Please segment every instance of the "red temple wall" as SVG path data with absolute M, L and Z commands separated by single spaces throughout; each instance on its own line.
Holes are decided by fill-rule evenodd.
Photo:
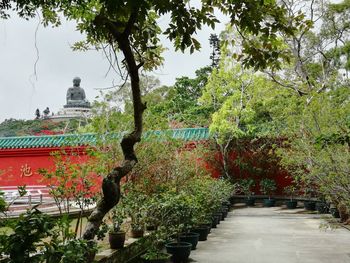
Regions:
M 51 154 L 56 151 L 63 151 L 59 148 L 34 148 L 30 149 L 4 149 L 0 150 L 0 187 L 8 186 L 31 185 L 45 185 L 40 174 L 38 173 L 38 169 L 41 168 L 52 169 L 54 166 L 54 161 Z M 243 154 L 251 163 L 251 165 L 264 169 L 266 171 L 265 176 L 257 175 L 247 170 L 243 170 L 232 164 L 240 155 L 236 152 L 232 151 L 230 157 L 231 168 L 230 171 L 231 175 L 236 178 L 254 178 L 258 182 L 263 178 L 266 177 L 274 179 L 277 184 L 277 189 L 276 194 L 283 194 L 283 188 L 291 183 L 291 180 L 286 171 L 280 168 L 275 163 L 264 162 L 263 164 L 259 164 L 254 161 L 255 156 L 248 152 Z M 85 162 L 89 158 L 86 154 L 85 147 L 78 147 L 73 149 L 67 148 L 63 150 L 72 156 L 70 158 L 72 162 L 79 163 Z M 208 162 L 204 164 L 213 177 L 218 178 L 221 174 L 221 170 L 217 166 L 217 164 L 209 163 Z M 257 184 L 254 190 L 255 194 L 260 194 L 258 183 Z M 215 155 L 215 159 L 220 162 L 220 155 L 217 151 Z M 96 187 L 98 187 L 101 182 L 101 178 L 98 177 Z M 194 147 L 190 142 L 188 149 L 189 151 Z
M 31 185 L 43 185 L 42 178 L 38 171 L 39 168 L 44 168 L 49 169 L 54 167 L 54 160 L 52 156 L 53 152 L 63 150 L 59 148 L 34 148 L 30 149 L 4 149 L 0 150 L 0 187 L 8 186 Z M 88 157 L 86 155 L 84 146 L 74 149 L 74 153 L 75 154 L 70 157 L 73 163 L 80 163 L 86 161 Z M 65 149 L 67 153 L 73 153 L 72 149 Z
M 238 152 L 234 150 L 230 152 L 228 164 L 229 168 L 229 176 L 235 181 L 239 181 L 240 179 L 251 178 L 255 179 L 255 186 L 253 190 L 254 194 L 261 194 L 259 182 L 264 178 L 273 179 L 276 183 L 277 190 L 276 188 L 275 194 L 280 195 L 284 195 L 284 188 L 292 183 L 292 178 L 285 169 L 282 168 L 276 161 L 275 156 L 272 155 L 274 160 L 268 160 L 268 157 L 264 155 L 260 156 L 256 156 L 253 152 L 247 151 L 243 152 Z M 221 153 L 218 151 L 214 153 L 214 157 L 209 163 L 205 163 L 206 168 L 215 178 L 219 178 L 222 173 L 222 161 L 223 159 Z M 248 169 L 239 167 L 236 162 L 238 159 L 242 159 L 248 163 L 248 167 L 252 168 L 254 169 Z M 259 170 L 263 172 L 257 173 L 256 170 Z

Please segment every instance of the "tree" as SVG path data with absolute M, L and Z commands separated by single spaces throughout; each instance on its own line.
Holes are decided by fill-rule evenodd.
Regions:
M 175 49 L 183 51 L 188 48 L 191 53 L 200 48 L 200 44 L 193 36 L 204 25 L 215 26 L 219 21 L 213 12 L 215 8 L 230 17 L 230 23 L 238 27 L 243 31 L 257 36 L 262 42 L 261 48 L 247 51 L 247 56 L 243 63 L 254 65 L 258 68 L 273 64 L 276 56 L 269 47 L 274 48 L 279 31 L 289 34 L 293 34 L 295 28 L 285 19 L 286 9 L 273 0 L 267 1 L 256 0 L 250 1 L 209 0 L 201 1 L 199 6 L 191 5 L 189 0 L 163 1 L 147 0 L 143 1 L 125 0 L 76 0 L 42 1 L 38 0 L 28 1 L 21 0 L 13 1 L 6 0 L 0 7 L 2 16 L 6 16 L 6 11 L 13 6 L 20 15 L 33 16 L 37 9 L 41 9 L 44 17 L 44 23 L 52 22 L 58 24 L 58 12 L 62 11 L 65 17 L 76 20 L 78 24 L 78 29 L 86 34 L 86 42 L 76 44 L 75 48 L 84 49 L 91 45 L 101 48 L 110 47 L 117 55 L 119 51 L 124 57 L 122 64 L 130 78 L 132 94 L 134 122 L 133 129 L 129 134 L 125 135 L 120 144 L 124 155 L 124 160 L 122 164 L 113 168 L 104 179 L 102 186 L 103 196 L 91 215 L 84 235 L 84 239 L 93 239 L 100 225 L 105 214 L 118 203 L 120 195 L 120 180 L 129 173 L 137 162 L 134 145 L 141 140 L 143 125 L 142 117 L 147 105 L 141 100 L 140 81 L 139 72 L 142 68 L 146 70 L 151 70 L 159 66 L 163 60 L 161 54 L 162 48 L 159 38 L 159 34 L 163 33 L 174 43 Z M 162 30 L 157 24 L 158 17 L 167 14 L 171 17 L 166 29 Z
M 289 14 L 293 17 L 297 13 L 301 13 L 310 18 L 307 26 L 299 28 L 298 32 L 292 36 L 282 35 L 281 43 L 287 52 L 291 54 L 291 65 L 284 64 L 280 70 L 276 70 L 266 71 L 271 78 L 282 87 L 293 90 L 300 96 L 307 96 L 309 101 L 317 94 L 328 90 L 338 83 L 349 77 L 350 56 L 349 51 L 350 16 L 349 15 L 350 5 L 347 1 L 337 4 L 332 4 L 328 1 L 324 0 L 320 1 L 311 1 L 300 0 L 296 1 L 284 1 Z
M 164 100 L 150 108 L 149 110 L 151 114 L 160 116 L 161 118 L 166 119 L 171 127 L 179 127 L 208 126 L 208 117 L 211 109 L 203 105 L 198 104 L 198 98 L 201 96 L 203 89 L 207 82 L 208 78 L 211 73 L 212 69 L 211 67 L 204 67 L 196 70 L 196 77 L 192 78 L 185 76 L 176 79 L 175 84 L 171 87 L 169 87 L 167 94 Z
M 287 36 L 282 34 L 277 43 L 286 55 L 290 57 L 291 64 L 282 63 L 277 67 L 264 71 L 279 87 L 292 91 L 294 95 L 280 97 L 271 110 L 271 116 L 274 124 L 278 122 L 285 125 L 279 125 L 278 135 L 288 139 L 283 147 L 279 149 L 282 163 L 297 180 L 301 179 L 305 186 L 311 185 L 321 198 L 326 198 L 342 208 L 343 212 L 350 214 L 350 208 L 349 193 L 350 183 L 348 179 L 349 148 L 349 94 L 348 90 L 349 82 L 349 61 L 350 5 L 349 1 L 333 4 L 328 1 L 316 1 L 299 0 L 295 1 L 283 1 L 288 12 L 298 29 L 293 35 Z M 255 36 L 243 33 L 237 29 L 230 28 L 224 34 L 225 38 L 233 37 L 240 40 L 240 48 L 244 49 L 261 45 Z M 294 18 L 297 13 L 309 18 L 308 22 L 300 25 Z M 228 48 L 227 54 L 234 53 L 237 46 Z
M 209 39 L 210 45 L 212 48 L 212 52 L 210 56 L 211 61 L 212 59 L 211 67 L 218 67 L 219 65 L 221 51 L 220 53 L 220 41 L 219 37 L 215 34 L 211 34 Z
M 213 108 L 214 112 L 211 116 L 210 131 L 214 136 L 222 157 L 222 163 L 223 177 L 233 179 L 230 171 L 229 162 L 232 149 L 239 151 L 240 148 L 245 152 L 253 150 L 253 143 L 249 143 L 248 148 L 244 147 L 242 141 L 249 139 L 255 139 L 274 135 L 276 131 L 278 123 L 274 123 L 272 118 L 274 109 L 274 104 L 279 101 L 279 96 L 288 95 L 288 91 L 280 90 L 275 87 L 274 83 L 269 80 L 261 73 L 255 73 L 251 70 L 245 70 L 240 64 L 230 65 L 232 63 L 230 57 L 225 57 L 222 60 L 218 69 L 214 69 L 200 99 L 201 103 Z

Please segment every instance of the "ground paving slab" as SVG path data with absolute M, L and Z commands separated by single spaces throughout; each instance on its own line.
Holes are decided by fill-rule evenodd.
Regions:
M 212 230 L 207 241 L 198 243 L 197 250 L 191 252 L 190 262 L 209 263 L 350 263 L 350 231 L 341 227 L 332 230 L 319 227 L 324 221 L 324 216 L 315 214 L 310 214 L 300 213 L 300 210 L 287 210 L 280 207 L 274 207 L 272 208 L 247 208 L 235 209 L 229 213 L 228 217 L 218 225 L 218 228 Z

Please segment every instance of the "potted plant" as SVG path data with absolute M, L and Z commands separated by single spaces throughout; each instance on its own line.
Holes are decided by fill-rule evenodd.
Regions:
M 146 212 L 145 219 L 145 226 L 147 231 L 152 231 L 157 230 L 158 225 L 160 224 L 159 217 L 159 213 L 160 205 L 159 201 L 156 196 L 152 196 L 154 197 L 150 197 L 144 204 L 145 208 L 145 214 Z
M 288 209 L 295 209 L 297 206 L 297 200 L 294 199 L 295 194 L 296 196 L 297 190 L 297 189 L 295 185 L 293 183 L 292 185 L 286 186 L 284 189 L 284 193 L 285 193 L 289 196 L 289 200 L 285 202 L 286 205 Z
M 320 199 L 317 203 L 316 201 L 316 205 L 315 207 L 318 212 L 318 213 L 323 214 L 325 214 L 329 212 L 329 204 L 327 204 L 325 196 L 322 196 L 318 199 Z
M 188 204 L 192 207 L 193 212 L 188 225 L 185 228 L 186 231 L 188 227 L 192 233 L 194 233 L 190 235 L 194 237 L 197 235 L 193 235 L 196 233 L 198 234 L 198 239 L 199 241 L 203 241 L 207 240 L 207 237 L 210 232 L 211 226 L 212 225 L 210 213 L 208 216 L 206 209 L 205 208 L 206 204 L 205 200 L 199 200 L 199 198 L 194 198 L 191 203 Z M 182 234 L 188 238 L 189 238 L 189 232 Z
M 113 249 L 119 249 L 124 247 L 126 231 L 121 230 L 121 226 L 125 218 L 126 217 L 122 208 L 122 206 L 117 206 L 112 212 L 112 226 L 109 231 L 109 238 L 110 248 Z
M 336 204 L 331 204 L 331 205 L 329 210 L 331 214 L 334 218 L 338 218 L 342 217 L 340 215 L 339 209 L 338 209 Z
M 255 201 L 254 192 L 252 191 L 254 186 L 255 186 L 255 181 L 251 178 L 247 178 L 249 179 L 244 179 L 240 180 L 239 185 L 242 193 L 243 192 L 245 194 L 246 198 L 245 197 L 245 202 L 247 206 L 253 206 L 255 205 Z
M 164 229 L 160 228 L 160 229 L 149 236 L 149 238 L 152 238 L 151 246 L 147 249 L 146 253 L 141 256 L 141 259 L 146 263 L 166 263 L 170 257 L 171 255 L 162 251 L 162 249 L 164 246 L 165 239 L 167 238 L 167 231 Z
M 312 197 L 315 197 L 315 192 L 316 192 L 313 186 L 305 186 L 304 189 L 304 193 L 305 197 L 309 199 L 304 201 L 304 208 L 309 211 L 315 211 L 316 209 L 316 202 L 315 200 L 311 200 Z
M 263 200 L 265 208 L 266 207 L 273 207 L 275 204 L 275 199 L 273 198 L 271 198 L 271 196 L 274 192 L 276 189 L 276 184 L 275 180 L 267 178 L 265 178 L 260 181 L 260 190 L 263 194 L 268 195 L 268 199 L 265 199 Z
M 126 215 L 131 219 L 130 226 L 131 226 L 130 233 L 131 238 L 138 238 L 143 237 L 144 233 L 145 224 L 145 220 L 147 216 L 147 208 L 145 204 L 147 203 L 148 197 L 140 191 L 135 187 L 127 185 L 128 187 L 125 195 L 122 199 L 122 203 L 125 210 Z
M 200 234 L 195 232 L 187 232 L 179 235 L 179 238 L 180 242 L 187 242 L 191 244 L 192 245 L 191 250 L 195 250 L 199 240 Z
M 157 231 L 163 231 L 167 233 L 167 236 L 171 236 L 175 239 L 165 244 L 165 246 L 167 253 L 172 254 L 171 258 L 174 263 L 187 262 L 189 256 L 192 248 L 192 243 L 184 242 L 180 240 L 181 233 L 186 233 L 191 226 L 191 221 L 194 209 L 190 202 L 187 194 L 183 192 L 178 193 L 168 192 L 163 194 L 161 202 L 162 204 L 161 208 L 160 225 Z
M 132 238 L 139 238 L 144 236 L 144 224 L 142 219 L 140 215 L 134 215 L 131 222 L 131 227 L 130 234 Z
M 168 253 L 172 255 L 172 257 L 171 258 L 174 263 L 180 263 L 187 262 L 191 252 L 192 246 L 193 245 L 187 242 L 183 242 L 175 241 L 177 242 L 172 242 L 168 243 L 165 245 L 167 252 Z

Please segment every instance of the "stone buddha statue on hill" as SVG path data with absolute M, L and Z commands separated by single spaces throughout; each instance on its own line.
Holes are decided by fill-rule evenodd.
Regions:
M 78 76 L 73 79 L 73 87 L 68 88 L 67 94 L 66 97 L 66 105 L 64 105 L 64 108 L 89 108 L 91 107 L 90 102 L 87 101 L 84 89 L 80 87 L 80 84 L 81 80 Z

